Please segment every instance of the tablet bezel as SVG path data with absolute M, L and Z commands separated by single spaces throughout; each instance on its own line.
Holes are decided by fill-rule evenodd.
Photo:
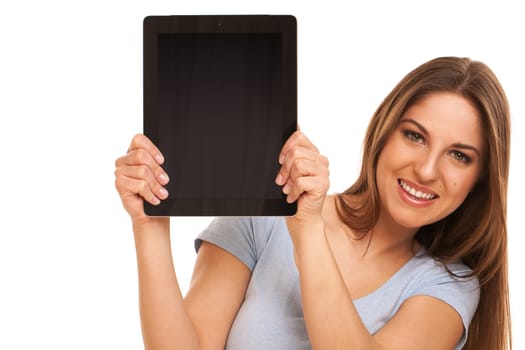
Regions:
M 185 15 L 183 16 L 149 16 L 144 19 L 143 30 L 144 117 L 143 122 L 144 132 L 156 145 L 158 140 L 158 128 L 155 118 L 157 114 L 155 101 L 157 96 L 158 76 L 158 34 L 175 33 L 280 33 L 282 46 L 282 81 L 283 97 L 282 145 L 297 128 L 297 26 L 295 17 L 287 15 Z M 286 197 L 284 193 L 280 199 L 271 198 L 237 199 L 180 199 L 168 197 L 158 205 L 154 205 L 144 202 L 144 209 L 146 214 L 152 216 L 285 216 L 294 215 L 297 209 L 296 203 L 286 203 Z

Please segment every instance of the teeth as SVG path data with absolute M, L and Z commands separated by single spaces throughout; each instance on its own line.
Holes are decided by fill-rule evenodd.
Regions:
M 411 187 L 403 181 L 401 179 L 399 182 L 402 188 L 411 195 L 417 198 L 430 200 L 436 198 L 436 195 L 422 192 Z

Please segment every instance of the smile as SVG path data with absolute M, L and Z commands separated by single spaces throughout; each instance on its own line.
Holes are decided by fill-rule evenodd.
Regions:
M 399 184 L 404 191 L 416 199 L 432 200 L 438 197 L 437 195 L 429 193 L 426 193 L 416 189 L 410 186 L 405 182 L 400 179 L 398 180 Z

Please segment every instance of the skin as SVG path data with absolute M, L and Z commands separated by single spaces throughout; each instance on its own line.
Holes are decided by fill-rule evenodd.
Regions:
M 395 316 L 383 329 L 373 336 L 364 327 L 352 301 L 373 292 L 392 276 L 419 248 L 414 242 L 415 233 L 420 226 L 438 220 L 447 215 L 460 205 L 478 179 L 484 152 L 481 127 L 476 109 L 462 97 L 447 92 L 431 95 L 410 108 L 395 131 L 388 140 L 380 156 L 377 169 L 378 188 L 382 202 L 380 217 L 369 239 L 356 240 L 351 238 L 358 235 L 340 222 L 335 210 L 334 198 L 327 195 L 329 184 L 329 162 L 300 130 L 294 133 L 283 147 L 279 160 L 282 166 L 275 180 L 288 196 L 288 202 L 298 201 L 298 214 L 286 219 L 294 247 L 295 259 L 300 278 L 303 309 L 308 333 L 314 349 L 453 349 L 463 333 L 462 320 L 452 307 L 432 297 L 416 296 L 406 301 Z M 158 149 L 144 135 L 136 135 L 127 154 L 116 161 L 116 187 L 133 223 L 138 265 L 141 318 L 146 349 L 223 349 L 234 318 L 243 300 L 250 277 L 250 271 L 244 264 L 224 250 L 208 243 L 203 243 L 198 255 L 188 295 L 184 299 L 180 292 L 171 255 L 168 218 L 148 217 L 143 214 L 142 203 L 144 199 L 153 204 L 167 197 L 163 187 L 169 179 L 160 166 L 164 160 Z M 424 192 L 432 194 L 432 199 L 416 200 L 401 189 L 399 179 Z M 464 162 L 466 154 L 471 162 Z
M 476 108 L 462 97 L 449 93 L 439 93 L 428 97 L 408 110 L 401 119 L 399 127 L 389 139 L 379 157 L 377 173 L 378 188 L 381 195 L 385 219 L 401 228 L 405 227 L 413 231 L 424 225 L 435 222 L 447 216 L 461 204 L 474 186 L 480 174 L 482 162 L 480 157 L 484 150 L 484 143 L 482 137 L 482 129 Z M 416 189 L 430 194 L 437 195 L 436 199 L 426 201 L 412 202 L 404 200 L 397 193 L 399 189 L 395 186 L 399 178 Z
M 310 208 L 323 198 L 303 196 L 303 191 L 309 192 L 308 184 L 301 187 L 294 178 L 310 172 L 295 170 L 286 163 L 284 173 L 290 168 L 291 188 L 292 201 L 299 194 L 300 213 L 287 221 L 294 244 L 297 264 L 301 279 L 301 287 L 306 324 L 314 348 L 399 349 L 452 349 L 461 336 L 462 327 L 459 315 L 449 306 L 433 298 L 420 296 L 409 299 L 394 318 L 375 336 L 371 336 L 363 326 L 351 300 L 366 295 L 378 288 L 418 250 L 413 238 L 420 226 L 443 218 L 459 206 L 475 184 L 479 176 L 483 151 L 482 131 L 477 111 L 470 102 L 455 94 L 441 93 L 431 95 L 412 107 L 405 113 L 399 126 L 388 140 L 379 158 L 377 170 L 378 188 L 382 203 L 379 220 L 373 230 L 373 239 L 367 249 L 367 240 L 344 240 L 341 233 L 351 236 L 358 235 L 344 227 L 334 213 L 332 199 L 328 196 L 320 218 Z M 399 178 L 419 190 L 431 194 L 433 199 L 415 201 L 400 189 Z M 430 345 L 426 340 L 430 338 L 435 339 Z M 302 208 L 309 209 L 303 216 Z

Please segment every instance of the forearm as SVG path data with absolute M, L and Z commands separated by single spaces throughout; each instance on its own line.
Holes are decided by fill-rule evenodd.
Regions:
M 360 319 L 328 243 L 324 230 L 324 224 L 320 221 L 294 227 L 292 236 L 300 278 L 302 300 L 305 320 L 311 342 L 314 349 L 376 349 L 377 345 L 372 337 Z
M 169 222 L 163 222 L 134 228 L 138 267 L 140 314 L 145 348 L 149 350 L 168 349 L 199 349 L 199 342 L 195 329 L 189 316 L 178 283 L 172 259 L 169 231 Z

